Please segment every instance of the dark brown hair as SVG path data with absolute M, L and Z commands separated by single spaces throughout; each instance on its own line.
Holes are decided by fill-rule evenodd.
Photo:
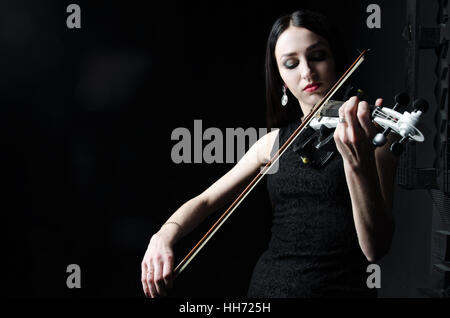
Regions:
M 274 52 L 276 44 L 280 35 L 291 25 L 299 27 L 303 27 L 323 37 L 328 41 L 335 63 L 336 75 L 339 76 L 343 73 L 347 64 L 347 59 L 336 27 L 323 15 L 319 13 L 307 10 L 299 10 L 287 15 L 280 17 L 273 25 L 267 41 L 265 65 L 266 101 L 267 105 L 266 118 L 268 129 L 285 126 L 294 119 L 299 118 L 303 115 L 301 109 L 296 101 L 296 98 L 287 90 L 289 101 L 285 107 L 281 105 L 282 90 L 283 82 L 279 73 Z

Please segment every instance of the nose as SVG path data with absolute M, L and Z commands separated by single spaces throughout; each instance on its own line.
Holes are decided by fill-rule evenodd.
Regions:
M 303 79 L 310 79 L 313 73 L 313 71 L 311 67 L 311 65 L 309 65 L 308 61 L 305 60 L 301 63 L 300 68 L 300 74 Z

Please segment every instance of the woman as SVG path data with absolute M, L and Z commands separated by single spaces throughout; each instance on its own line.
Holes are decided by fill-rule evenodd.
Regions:
M 376 296 L 376 291 L 366 287 L 368 263 L 376 261 L 386 254 L 390 247 L 394 226 L 391 212 L 396 159 L 388 150 L 390 142 L 384 147 L 375 150 L 371 141 L 377 130 L 371 120 L 367 103 L 352 97 L 339 110 L 340 122 L 334 132 L 338 154 L 322 168 L 318 169 L 304 163 L 294 151 L 285 151 L 279 162 L 279 169 L 276 173 L 267 175 L 267 185 L 273 209 L 272 236 L 267 250 L 261 255 L 254 269 L 248 292 L 248 297 L 303 297 Z M 332 29 L 322 15 L 309 11 L 297 11 L 290 15 L 279 18 L 275 23 L 269 36 L 266 55 L 266 82 L 268 109 L 267 113 L 268 127 L 281 127 L 261 137 L 232 169 L 202 193 L 181 206 L 151 239 L 142 263 L 142 285 L 147 296 L 155 297 L 166 294 L 166 289 L 172 287 L 173 255 L 173 244 L 193 229 L 210 214 L 233 200 L 257 172 L 275 153 L 274 145 L 277 137 L 282 145 L 314 106 L 329 90 L 342 72 L 342 61 Z M 376 106 L 382 105 L 382 99 L 377 99 Z

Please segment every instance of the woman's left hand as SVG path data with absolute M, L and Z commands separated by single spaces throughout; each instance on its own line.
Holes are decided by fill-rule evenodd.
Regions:
M 341 154 L 345 164 L 354 169 L 360 169 L 367 160 L 375 161 L 374 154 L 375 147 L 372 142 L 373 138 L 378 131 L 371 119 L 369 107 L 367 102 L 361 101 L 355 96 L 345 102 L 339 109 L 339 117 L 344 118 L 344 122 L 339 121 L 334 133 L 334 139 L 338 150 Z M 374 105 L 381 106 L 383 101 L 380 97 Z

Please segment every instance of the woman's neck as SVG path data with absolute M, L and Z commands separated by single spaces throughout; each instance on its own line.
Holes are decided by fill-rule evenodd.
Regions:
M 301 118 L 302 122 L 304 118 L 304 117 L 308 115 L 312 110 L 314 106 L 315 105 L 304 105 L 302 106 L 299 102 L 300 107 L 302 111 L 303 115 Z

